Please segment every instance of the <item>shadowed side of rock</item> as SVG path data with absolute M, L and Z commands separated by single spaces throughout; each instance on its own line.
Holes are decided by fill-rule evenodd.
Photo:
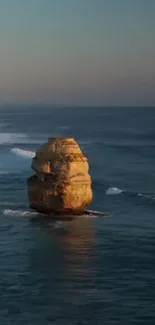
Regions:
M 32 162 L 32 169 L 37 173 L 28 179 L 28 194 L 30 203 L 30 207 L 42 213 L 73 214 L 82 214 L 87 206 L 91 204 L 93 196 L 92 191 L 92 182 L 89 173 L 89 167 L 87 159 L 83 154 L 80 148 L 74 139 L 58 138 L 50 138 L 47 144 L 43 145 L 37 153 Z

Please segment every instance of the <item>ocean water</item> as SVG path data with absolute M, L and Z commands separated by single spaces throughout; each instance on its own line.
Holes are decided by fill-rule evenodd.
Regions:
M 77 324 L 104 325 L 155 324 L 155 108 L 72 108 L 26 107 L 0 108 L 0 264 L 0 325 L 72 325 Z M 35 151 L 50 136 L 75 137 L 90 162 L 90 171 L 93 181 L 94 201 L 90 208 L 104 212 L 105 217 L 82 217 L 72 221 L 59 221 L 45 220 L 29 210 L 26 186 L 26 179 L 32 174 L 31 167 L 31 160 Z

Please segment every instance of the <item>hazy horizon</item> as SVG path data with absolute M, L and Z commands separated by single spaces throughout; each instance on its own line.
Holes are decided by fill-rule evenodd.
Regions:
M 127 109 L 129 108 L 146 109 L 144 108 L 149 109 L 155 108 L 155 106 L 154 104 L 150 105 L 125 105 L 127 104 L 121 105 L 106 105 L 88 104 L 73 104 L 75 103 L 67 104 L 55 104 L 48 102 L 45 101 L 41 102 L 23 102 L 5 103 L 0 103 L 0 109 L 9 108 L 13 109 L 26 108 L 26 109 L 33 108 L 41 108 L 39 109 L 45 108 L 49 108 L 53 109 L 58 108 L 63 109 L 67 108 L 71 108 L 75 109 L 78 108 L 82 108 L 87 109 L 85 108 L 94 109 L 105 109 L 109 108 L 114 109 L 123 109 L 121 108 Z
M 154 39 L 155 21 L 154 17 L 155 11 L 155 0 L 149 0 L 95 0 L 97 1 L 67 0 L 63 3 L 59 0 L 28 0 L 24 2 L 17 0 L 0 0 L 0 43 L 1 47 L 0 66 L 1 70 L 0 77 L 0 107 L 6 105 L 17 105 L 26 103 L 35 105 L 40 104 L 63 106 L 96 106 L 101 107 L 128 106 L 155 106 L 155 44 Z

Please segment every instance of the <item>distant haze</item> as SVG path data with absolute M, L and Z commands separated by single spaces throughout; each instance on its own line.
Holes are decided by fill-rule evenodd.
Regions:
M 64 105 L 155 105 L 155 0 L 24 0 L 0 0 L 0 102 L 41 102 Z

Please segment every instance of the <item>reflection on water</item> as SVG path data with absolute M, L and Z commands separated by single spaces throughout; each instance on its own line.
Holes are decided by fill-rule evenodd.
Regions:
M 81 273 L 86 274 L 84 273 L 89 273 L 89 268 L 93 258 L 93 245 L 94 235 L 91 220 L 87 219 L 77 219 L 73 221 L 68 223 L 67 224 L 66 231 L 64 235 L 63 235 L 59 232 L 58 231 L 57 238 L 58 242 L 63 252 L 66 264 L 67 264 L 70 272 Z
M 30 305 L 34 305 L 37 301 L 38 306 L 42 304 L 42 299 L 44 299 L 44 303 L 47 307 L 47 312 L 49 317 L 60 317 L 60 313 L 65 316 L 66 313 L 72 317 L 72 313 L 77 313 L 80 305 L 88 302 L 91 296 L 93 296 L 95 288 L 95 276 L 96 264 L 94 261 L 93 246 L 94 236 L 93 227 L 89 219 L 82 218 L 70 221 L 54 222 L 50 221 L 46 223 L 39 220 L 34 224 L 36 231 L 35 246 L 30 251 L 28 257 L 28 270 L 29 278 L 31 282 L 29 296 Z
M 55 265 L 61 261 L 64 265 L 66 270 L 72 268 L 76 271 L 90 263 L 94 259 L 93 253 L 93 249 L 94 233 L 92 225 L 92 219 L 79 217 L 69 221 L 54 221 L 41 218 L 42 219 L 35 219 L 35 226 L 40 229 L 38 235 L 39 243 L 39 247 L 37 241 L 36 252 L 36 256 L 39 249 L 39 256 L 43 258 L 44 262 L 50 265 L 51 261 Z M 58 259 L 58 255 L 59 257 L 59 262 Z M 39 257 L 39 261 L 41 260 Z
M 88 276 L 88 274 L 92 273 L 93 263 L 94 265 L 95 254 L 93 254 L 93 250 L 94 234 L 92 224 L 92 220 L 88 218 L 84 218 L 80 217 L 82 218 L 77 218 L 71 221 L 60 221 L 56 222 L 51 220 L 37 219 L 34 225 L 37 229 L 37 239 L 36 244 L 30 254 L 30 263 L 36 268 L 37 266 L 37 273 L 39 270 L 43 273 L 50 277 L 50 278 L 56 276 L 56 278 L 68 277 L 72 274 L 75 278 L 81 274 L 81 276 Z

